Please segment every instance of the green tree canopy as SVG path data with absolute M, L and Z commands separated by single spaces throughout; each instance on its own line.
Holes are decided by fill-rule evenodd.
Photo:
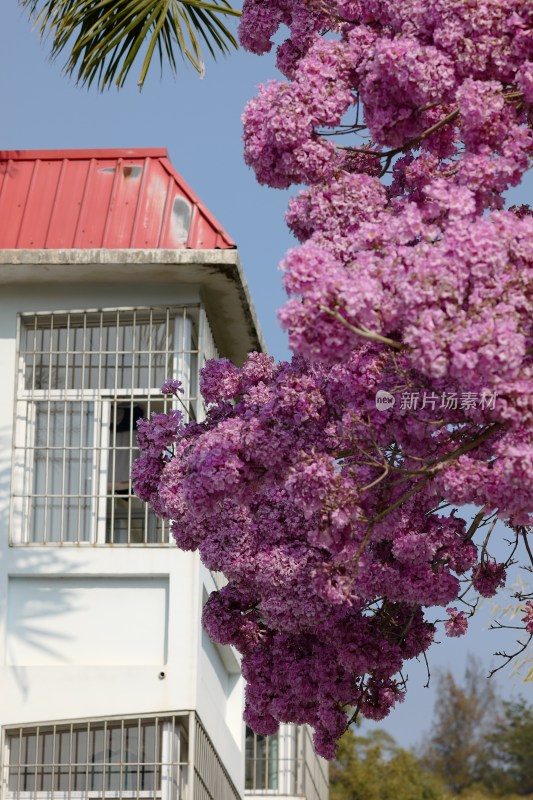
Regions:
M 438 781 L 424 770 L 416 757 L 411 753 L 397 745 L 392 737 L 382 730 L 376 730 L 365 736 L 355 734 L 349 729 L 340 740 L 336 760 L 330 767 L 330 800 L 444 800 L 444 795 Z
M 67 51 L 66 71 L 80 83 L 89 86 L 95 81 L 100 89 L 108 88 L 112 85 L 122 86 L 135 62 L 143 59 L 137 84 L 142 87 L 154 55 L 157 54 L 161 69 L 166 62 L 174 73 L 177 69 L 176 58 L 177 53 L 188 59 L 199 72 L 203 73 L 202 43 L 215 58 L 217 53 L 224 54 L 237 47 L 236 39 L 221 19 L 241 14 L 225 0 L 19 0 L 23 8 L 28 10 L 43 37 L 50 36 L 52 57 Z
M 441 778 L 445 785 L 455 794 L 481 783 L 487 767 L 488 756 L 485 738 L 496 722 L 500 706 L 493 684 L 486 677 L 479 661 L 472 658 L 465 672 L 463 685 L 458 685 L 450 671 L 441 673 L 438 678 L 436 703 L 432 727 L 422 750 L 422 760 L 426 768 Z
M 494 797 L 503 800 L 517 800 L 521 798 L 533 798 L 533 707 L 524 700 L 508 702 L 499 698 L 491 681 L 487 679 L 479 661 L 471 659 L 462 683 L 458 683 L 449 671 L 441 674 L 438 678 L 434 718 L 431 729 L 422 749 L 421 760 L 426 769 L 440 779 L 453 797 L 459 797 L 463 800 L 489 800 Z
M 514 793 L 520 796 L 533 795 L 533 707 L 527 704 L 524 699 L 512 702 L 504 702 L 503 706 L 504 710 L 503 714 L 496 724 L 493 731 L 486 736 L 487 748 L 490 755 L 489 768 L 485 776 L 485 784 L 497 794 Z

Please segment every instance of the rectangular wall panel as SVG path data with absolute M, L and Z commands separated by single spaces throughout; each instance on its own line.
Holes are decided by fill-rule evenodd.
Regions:
M 61 576 L 27 577 L 18 576 L 9 578 L 7 623 L 6 664 L 20 666 L 99 665 L 103 666 L 138 665 L 159 665 L 166 663 L 168 610 L 168 577 L 115 577 L 101 576 L 89 577 Z

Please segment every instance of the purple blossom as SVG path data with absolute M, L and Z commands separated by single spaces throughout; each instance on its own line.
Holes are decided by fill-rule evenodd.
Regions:
M 170 394 L 177 395 L 178 392 L 183 393 L 183 386 L 181 381 L 174 379 L 168 378 L 164 383 L 161 388 L 161 394 Z
M 525 624 L 525 628 L 527 632 L 533 635 L 533 601 L 527 601 L 525 604 L 525 614 L 522 618 L 522 620 Z
M 484 597 L 490 598 L 494 596 L 499 588 L 505 586 L 506 576 L 506 572 L 504 564 L 491 561 L 483 563 L 473 570 L 473 584 L 475 589 Z
M 445 516 L 441 504 L 473 504 L 503 519 L 512 529 L 533 524 L 533 220 L 529 207 L 504 211 L 504 192 L 519 183 L 533 156 L 531 113 L 533 79 L 530 11 L 524 1 L 339 0 L 332 17 L 298 0 L 245 0 L 239 35 L 244 47 L 259 54 L 269 51 L 280 25 L 289 33 L 278 49 L 278 63 L 287 80 L 266 83 L 249 103 L 243 117 L 245 159 L 260 182 L 278 188 L 306 184 L 289 206 L 286 220 L 300 243 L 281 263 L 288 300 L 279 315 L 297 357 L 280 365 L 264 354 L 251 354 L 240 369 L 225 359 L 206 363 L 200 387 L 208 408 L 205 422 L 185 425 L 177 411 L 139 423 L 140 456 L 133 468 L 134 489 L 158 514 L 169 519 L 178 546 L 197 550 L 208 568 L 224 571 L 230 583 L 206 603 L 203 620 L 213 639 L 239 647 L 247 685 L 245 720 L 260 734 L 274 733 L 280 720 L 314 726 L 316 751 L 331 759 L 352 707 L 368 718 L 380 720 L 404 697 L 398 676 L 405 662 L 429 650 L 436 632 L 424 609 L 435 605 L 447 608 L 446 634 L 453 637 L 466 633 L 467 616 L 453 605 L 471 579 L 475 592 L 492 597 L 505 582 L 505 565 L 488 560 L 481 538 L 471 540 L 464 521 L 453 511 Z M 391 392 L 397 404 L 385 415 L 376 407 L 376 391 Z M 401 393 L 436 398 L 415 408 L 400 407 Z M 354 120 L 367 125 L 373 141 L 355 136 Z M 523 622 L 533 634 L 533 604 L 527 600 Z M 342 125 L 344 149 L 330 135 Z M 176 381 L 166 381 L 167 394 L 179 391 Z M 379 177 L 389 168 L 393 174 L 390 186 Z
M 465 612 L 461 611 L 458 611 L 456 607 L 450 607 L 445 610 L 449 614 L 450 618 L 444 625 L 447 637 L 458 637 L 463 635 L 467 632 L 468 622 Z

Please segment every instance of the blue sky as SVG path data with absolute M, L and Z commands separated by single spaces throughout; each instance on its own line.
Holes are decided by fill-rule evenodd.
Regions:
M 240 116 L 247 100 L 254 95 L 259 84 L 277 76 L 271 55 L 260 58 L 240 52 L 215 64 L 209 60 L 205 77 L 201 81 L 193 69 L 184 65 L 176 80 L 167 72 L 161 81 L 155 65 L 141 94 L 135 86 L 136 74 L 124 89 L 103 94 L 78 88 L 62 74 L 61 62 L 49 62 L 46 45 L 42 45 L 15 0 L 4 2 L 0 41 L 1 149 L 26 149 L 152 147 L 167 147 L 174 166 L 237 242 L 270 353 L 280 359 L 288 356 L 286 340 L 275 319 L 284 298 L 277 266 L 286 251 L 296 243 L 284 225 L 284 215 L 289 193 L 259 186 L 243 161 Z M 438 668 L 450 668 L 459 678 L 472 652 L 487 666 L 495 662 L 491 653 L 506 647 L 504 635 L 486 632 L 493 604 L 486 600 L 481 613 L 471 622 L 473 633 L 465 639 L 445 640 L 442 646 L 431 649 L 429 657 L 433 676 Z M 424 665 L 415 665 L 408 670 L 410 677 L 408 699 L 383 725 L 404 745 L 416 745 L 429 728 L 435 695 L 435 678 L 430 689 L 423 689 L 426 678 Z M 532 683 L 524 684 L 508 670 L 501 672 L 497 683 L 505 694 L 520 692 L 533 702 Z M 531 180 L 513 194 L 513 202 L 526 202 L 531 195 Z
M 275 314 L 284 297 L 276 268 L 283 255 L 295 242 L 283 222 L 288 193 L 259 186 L 252 172 L 243 162 L 240 117 L 246 102 L 255 94 L 258 85 L 274 75 L 273 58 L 258 58 L 242 51 L 230 57 L 207 62 L 206 76 L 201 80 L 193 68 L 184 64 L 175 80 L 168 70 L 161 81 L 157 58 L 141 94 L 136 87 L 137 73 L 133 72 L 125 89 L 105 92 L 78 88 L 63 75 L 61 61 L 49 62 L 47 46 L 40 43 L 37 34 L 14 0 L 7 0 L 0 37 L 1 93 L 2 112 L 1 149 L 115 148 L 124 147 L 167 147 L 174 166 L 237 242 L 270 352 L 278 358 L 288 357 L 286 338 L 277 325 Z

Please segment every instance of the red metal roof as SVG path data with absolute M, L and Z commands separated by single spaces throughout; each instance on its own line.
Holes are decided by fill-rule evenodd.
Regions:
M 166 149 L 126 149 L 118 150 L 0 151 L 0 249 L 184 248 L 207 249 L 236 247 L 233 241 L 172 166 Z

